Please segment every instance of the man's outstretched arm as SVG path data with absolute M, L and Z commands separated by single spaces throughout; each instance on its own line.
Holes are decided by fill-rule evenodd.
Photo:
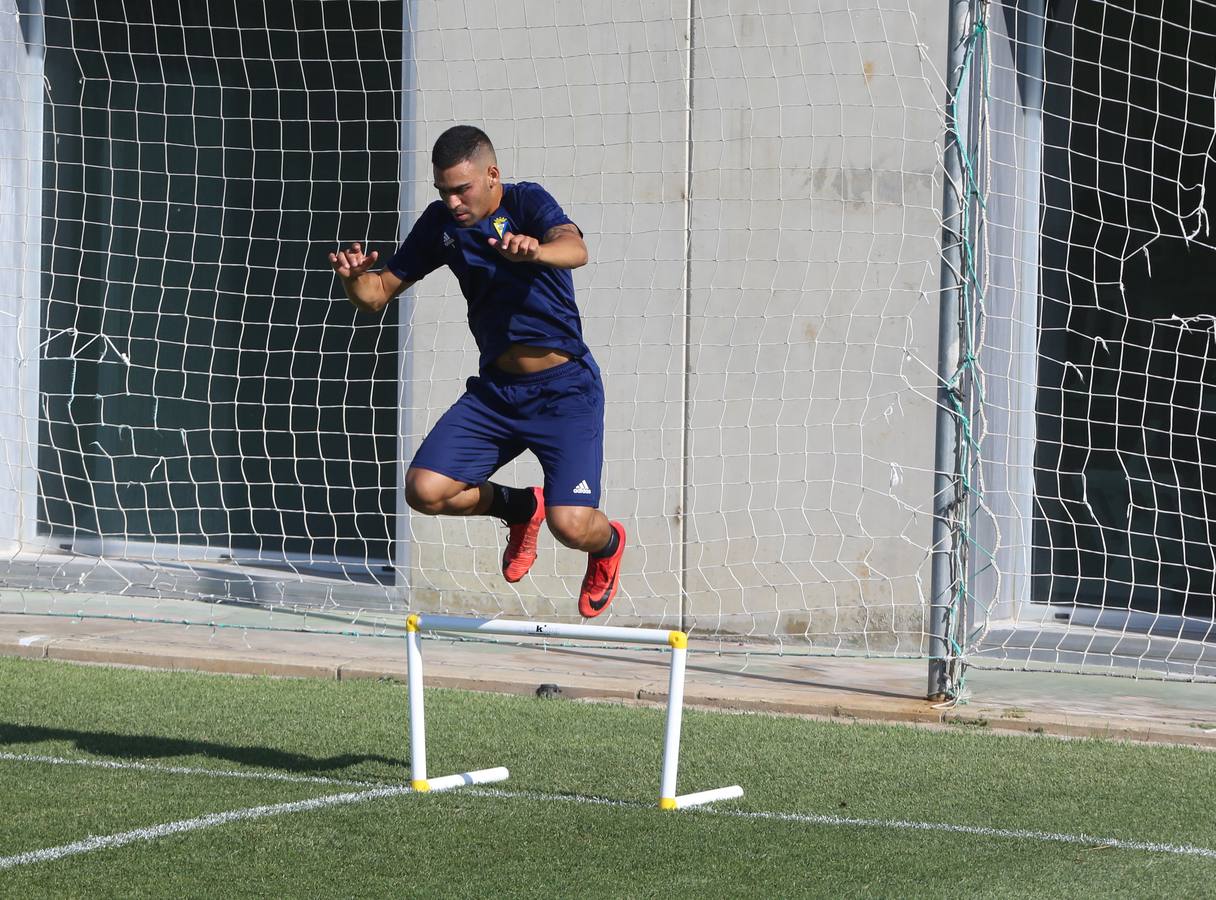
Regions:
M 377 250 L 365 256 L 360 243 L 354 242 L 348 249 L 328 254 L 331 265 L 340 280 L 349 301 L 359 309 L 370 312 L 379 312 L 395 297 L 415 282 L 405 282 L 389 269 L 371 271 L 370 267 L 379 259 Z

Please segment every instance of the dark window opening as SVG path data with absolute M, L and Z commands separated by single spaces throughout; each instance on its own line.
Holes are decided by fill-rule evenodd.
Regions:
M 1136 4 L 1070 0 L 1053 5 L 1047 35 L 1043 170 L 1040 344 L 1036 453 L 1035 600 L 1211 618 L 1216 584 L 1216 325 L 1216 235 L 1210 230 L 1216 210 L 1214 115 L 1216 27 L 1195 4 L 1176 4 L 1181 16 L 1136 14 Z
M 53 537 L 108 537 L 372 560 L 391 559 L 396 479 L 397 337 L 395 304 L 380 318 L 359 314 L 339 297 L 326 256 L 338 240 L 372 240 L 391 246 L 398 226 L 402 11 L 400 2 L 337 4 L 311 0 L 269 5 L 208 2 L 165 4 L 149 0 L 48 1 L 45 8 L 44 297 L 40 449 L 40 529 Z

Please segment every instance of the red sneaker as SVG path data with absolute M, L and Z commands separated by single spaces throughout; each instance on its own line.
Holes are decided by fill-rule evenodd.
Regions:
M 586 618 L 592 618 L 601 614 L 614 597 L 618 589 L 620 564 L 625 549 L 626 533 L 621 523 L 614 521 L 609 523 L 616 532 L 620 541 L 616 550 L 610 557 L 600 558 L 589 556 L 587 569 L 581 587 L 578 603 L 579 613 Z
M 537 557 L 536 542 L 540 527 L 545 519 L 545 509 L 543 488 L 533 486 L 532 490 L 536 500 L 536 508 L 530 520 L 524 523 L 513 524 L 509 526 L 509 539 L 502 558 L 502 570 L 505 580 L 511 583 L 518 582 L 527 574 Z

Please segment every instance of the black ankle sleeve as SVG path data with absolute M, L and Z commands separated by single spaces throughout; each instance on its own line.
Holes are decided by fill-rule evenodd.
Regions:
M 531 488 L 516 488 L 487 482 L 492 491 L 492 502 L 486 514 L 501 519 L 508 524 L 516 524 L 527 522 L 535 512 L 536 506 L 535 496 Z

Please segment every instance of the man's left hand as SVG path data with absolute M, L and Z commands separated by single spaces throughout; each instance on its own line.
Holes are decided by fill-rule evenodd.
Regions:
M 488 244 L 493 247 L 506 259 L 517 262 L 524 261 L 537 262 L 540 256 L 540 242 L 535 238 L 527 235 L 517 234 L 507 231 L 502 236 L 501 240 L 491 237 Z

